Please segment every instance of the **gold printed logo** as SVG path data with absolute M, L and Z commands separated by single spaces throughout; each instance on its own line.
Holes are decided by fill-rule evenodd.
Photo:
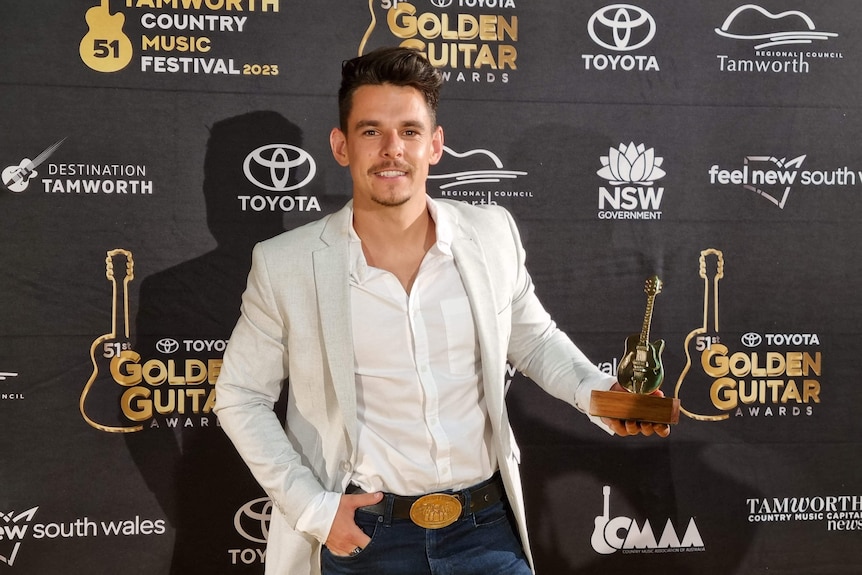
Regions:
M 107 252 L 106 263 L 106 276 L 112 287 L 112 312 L 111 331 L 95 339 L 90 348 L 90 356 L 93 366 L 93 371 L 82 392 L 79 402 L 79 409 L 85 421 L 94 428 L 102 431 L 119 433 L 141 431 L 143 425 L 113 425 L 98 421 L 104 416 L 91 417 L 87 406 L 89 393 L 95 392 L 100 399 L 104 396 L 112 397 L 115 393 L 116 383 L 110 376 L 112 360 L 131 350 L 129 320 L 128 284 L 134 279 L 134 262 L 131 252 L 123 249 L 115 249 Z M 119 283 L 115 273 L 115 257 L 126 264 L 120 268 L 123 272 Z M 109 404 L 116 406 L 118 402 L 108 400 Z
M 95 339 L 90 348 L 93 371 L 80 396 L 79 407 L 82 416 L 89 425 L 101 431 L 116 433 L 143 431 L 145 421 L 155 422 L 155 415 L 210 414 L 215 404 L 215 382 L 220 372 L 222 358 L 201 359 L 189 358 L 181 362 L 174 359 L 163 360 L 155 358 L 145 360 L 134 348 L 130 340 L 128 284 L 134 279 L 134 264 L 132 252 L 122 249 L 107 251 L 106 264 L 106 276 L 112 287 L 111 331 Z M 161 351 L 176 351 L 179 342 L 160 341 Z M 191 350 L 200 351 L 195 344 L 204 342 L 187 341 Z
M 400 1 L 396 3 L 384 3 L 390 6 L 386 12 L 386 22 L 389 32 L 400 41 L 401 46 L 418 50 L 436 67 L 456 69 L 483 70 L 517 70 L 517 65 L 518 17 L 489 14 L 419 12 L 415 5 Z M 374 10 L 374 0 L 370 0 L 368 4 L 371 20 L 360 43 L 358 52 L 361 56 L 369 47 L 369 41 L 377 25 L 378 20 Z
M 133 51 L 131 40 L 123 31 L 125 16 L 121 13 L 110 14 L 109 0 L 101 0 L 100 5 L 90 8 L 86 13 L 85 18 L 89 29 L 79 45 L 79 53 L 82 60 L 88 67 L 99 72 L 115 72 L 124 68 L 131 62 Z
M 722 340 L 719 334 L 719 281 L 724 277 L 725 267 L 724 254 L 719 250 L 711 248 L 702 251 L 700 255 L 699 275 L 704 281 L 703 316 L 702 325 L 691 331 L 685 339 L 686 363 L 675 386 L 675 397 L 681 400 L 680 411 L 692 419 L 711 422 L 727 420 L 732 412 L 737 416 L 811 415 L 814 403 L 820 403 L 821 386 L 818 378 L 822 373 L 822 357 L 819 351 L 814 352 L 794 350 L 732 351 Z M 741 341 L 749 345 L 759 345 L 759 340 L 750 332 L 742 336 Z M 775 344 L 784 339 L 771 335 L 766 342 Z M 699 363 L 700 369 L 696 375 L 692 368 Z M 819 339 L 814 337 L 810 341 L 819 343 Z M 790 338 L 790 343 L 795 343 L 795 338 Z

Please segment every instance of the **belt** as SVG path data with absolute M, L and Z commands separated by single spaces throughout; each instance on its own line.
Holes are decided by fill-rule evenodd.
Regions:
M 361 511 L 383 516 L 390 512 L 393 519 L 409 519 L 418 525 L 432 529 L 444 527 L 470 514 L 478 512 L 502 500 L 504 495 L 504 488 L 499 473 L 495 473 L 491 478 L 476 485 L 459 491 L 434 493 L 418 496 L 403 496 L 387 493 L 379 503 L 358 508 Z M 363 491 L 358 486 L 352 484 L 346 489 L 347 495 Z

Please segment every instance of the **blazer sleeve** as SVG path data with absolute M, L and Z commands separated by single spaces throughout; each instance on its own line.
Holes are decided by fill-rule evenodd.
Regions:
M 222 427 L 257 480 L 293 529 L 308 504 L 323 494 L 324 489 L 310 468 L 304 464 L 301 455 L 291 442 L 273 410 L 288 376 L 288 352 L 285 344 L 286 336 L 285 321 L 276 304 L 263 250 L 260 244 L 254 248 L 248 283 L 242 299 L 241 314 L 232 334 L 224 355 L 224 362 L 216 384 L 216 400 L 215 411 Z
M 507 354 L 513 366 L 535 382 L 551 395 L 572 405 L 587 415 L 592 390 L 609 390 L 617 378 L 600 371 L 556 324 L 536 296 L 534 286 L 525 264 L 526 256 L 517 227 L 511 215 L 506 212 L 514 248 L 516 270 L 511 309 L 511 333 Z M 597 416 L 589 419 L 606 431 L 613 433 Z

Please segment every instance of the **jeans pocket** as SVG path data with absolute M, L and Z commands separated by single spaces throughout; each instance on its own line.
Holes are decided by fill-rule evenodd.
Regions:
M 329 561 L 344 564 L 357 561 L 361 558 L 373 553 L 376 540 L 379 538 L 380 531 L 383 527 L 382 523 L 373 519 L 363 520 L 360 518 L 360 514 L 357 513 L 357 526 L 367 535 L 371 538 L 368 544 L 358 552 L 347 556 L 335 555 L 327 548 L 323 546 L 323 558 L 324 562 Z
M 508 519 L 505 506 L 502 501 L 500 501 L 480 511 L 473 514 L 474 527 L 489 527 L 494 526 Z

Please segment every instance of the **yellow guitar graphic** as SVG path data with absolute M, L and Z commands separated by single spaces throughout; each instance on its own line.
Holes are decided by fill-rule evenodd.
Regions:
M 687 399 L 683 399 L 680 392 L 684 381 L 689 374 L 692 364 L 692 355 L 701 356 L 713 344 L 719 342 L 718 331 L 719 327 L 718 316 L 718 282 L 724 275 L 724 265 L 723 252 L 711 248 L 701 251 L 699 262 L 699 275 L 704 281 L 703 318 L 702 326 L 691 331 L 685 339 L 686 364 L 681 373 L 675 387 L 675 397 L 680 400 L 680 409 L 684 414 L 693 419 L 703 421 L 718 421 L 727 419 L 730 414 L 706 414 L 696 413 L 692 404 L 691 396 L 709 398 L 709 390 L 698 390 Z M 715 272 L 711 282 L 708 271 L 707 260 L 708 256 L 716 256 Z M 713 321 L 710 329 L 710 320 Z
M 131 252 L 121 249 L 115 249 L 107 252 L 106 263 L 106 276 L 112 285 L 112 328 L 110 332 L 95 339 L 90 347 L 90 355 L 93 366 L 93 371 L 80 396 L 79 406 L 82 416 L 89 425 L 101 431 L 123 433 L 143 430 L 143 425 L 117 426 L 95 420 L 100 419 L 115 418 L 120 409 L 121 386 L 112 379 L 110 372 L 111 359 L 132 348 L 129 339 L 129 312 L 127 287 L 134 277 L 134 264 Z M 114 274 L 114 257 L 125 259 L 125 275 L 120 285 Z M 93 390 L 97 393 L 98 406 L 92 407 L 90 411 L 97 411 L 101 414 L 95 418 L 90 415 L 87 408 L 88 397 Z M 103 405 L 108 405 L 108 411 L 104 409 Z
M 110 14 L 109 7 L 109 0 L 101 0 L 101 4 L 87 10 L 85 18 L 90 30 L 82 39 L 79 48 L 80 57 L 87 66 L 94 70 L 101 72 L 116 72 L 127 66 L 131 62 L 133 51 L 131 40 L 123 33 L 124 15 L 120 13 Z

